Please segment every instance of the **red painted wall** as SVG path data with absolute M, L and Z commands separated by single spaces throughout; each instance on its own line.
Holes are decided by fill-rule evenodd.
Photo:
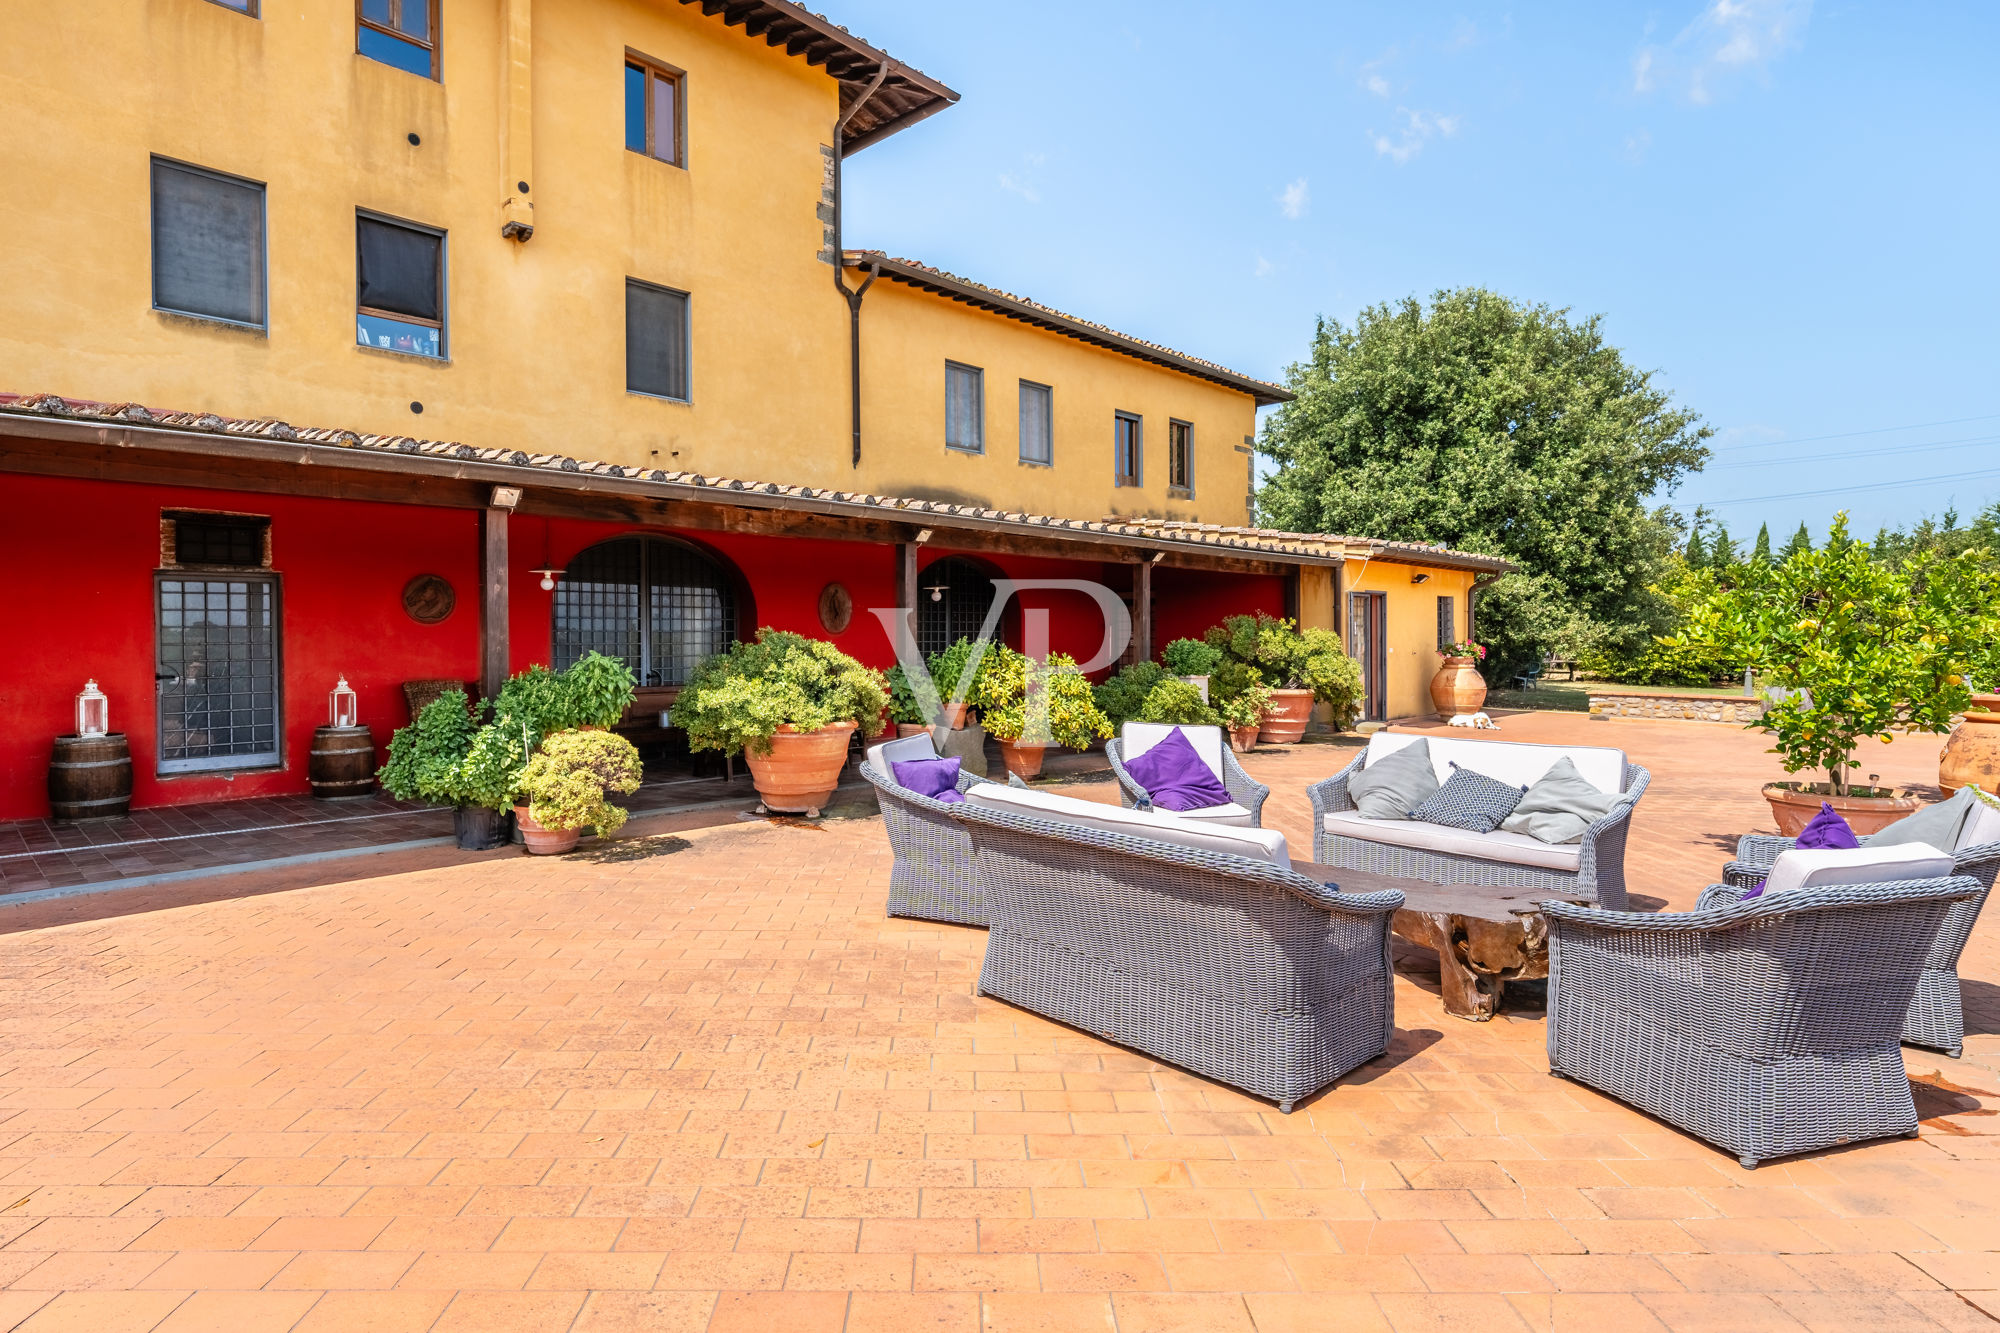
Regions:
M 1238 575 L 1207 571 L 1162 568 L 1154 572 L 1154 637 L 1155 655 L 1175 638 L 1196 638 L 1228 616 L 1262 610 L 1275 617 L 1284 615 L 1285 593 L 1283 578 L 1273 575 Z

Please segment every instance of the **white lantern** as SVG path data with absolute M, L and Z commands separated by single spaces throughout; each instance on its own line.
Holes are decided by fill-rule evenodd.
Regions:
M 352 728 L 357 725 L 358 713 L 358 701 L 357 696 L 342 675 L 329 695 L 329 710 L 330 726 L 337 728 Z
M 85 687 L 76 697 L 76 731 L 79 736 L 100 736 L 108 734 L 108 698 L 98 688 L 94 678 L 88 680 Z

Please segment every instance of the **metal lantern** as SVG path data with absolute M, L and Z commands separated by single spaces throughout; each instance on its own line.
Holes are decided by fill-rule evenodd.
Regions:
M 354 728 L 358 723 L 358 698 L 342 675 L 329 695 L 329 717 L 331 726 L 337 728 Z
M 76 731 L 79 736 L 102 736 L 108 734 L 108 700 L 93 678 L 88 680 L 84 689 L 75 696 L 76 716 Z

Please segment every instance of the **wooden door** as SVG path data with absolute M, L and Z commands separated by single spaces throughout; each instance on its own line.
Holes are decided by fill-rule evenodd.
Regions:
M 1362 721 L 1387 721 L 1387 692 L 1386 594 L 1381 592 L 1354 592 L 1349 594 L 1348 611 L 1348 651 L 1362 671 L 1363 698 L 1359 716 Z

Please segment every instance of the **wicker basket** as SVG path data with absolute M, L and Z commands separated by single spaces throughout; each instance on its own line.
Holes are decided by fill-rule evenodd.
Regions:
M 449 691 L 456 689 L 465 691 L 469 699 L 474 697 L 475 687 L 469 682 L 451 679 L 424 679 L 404 682 L 402 687 L 412 720 L 428 705 Z

